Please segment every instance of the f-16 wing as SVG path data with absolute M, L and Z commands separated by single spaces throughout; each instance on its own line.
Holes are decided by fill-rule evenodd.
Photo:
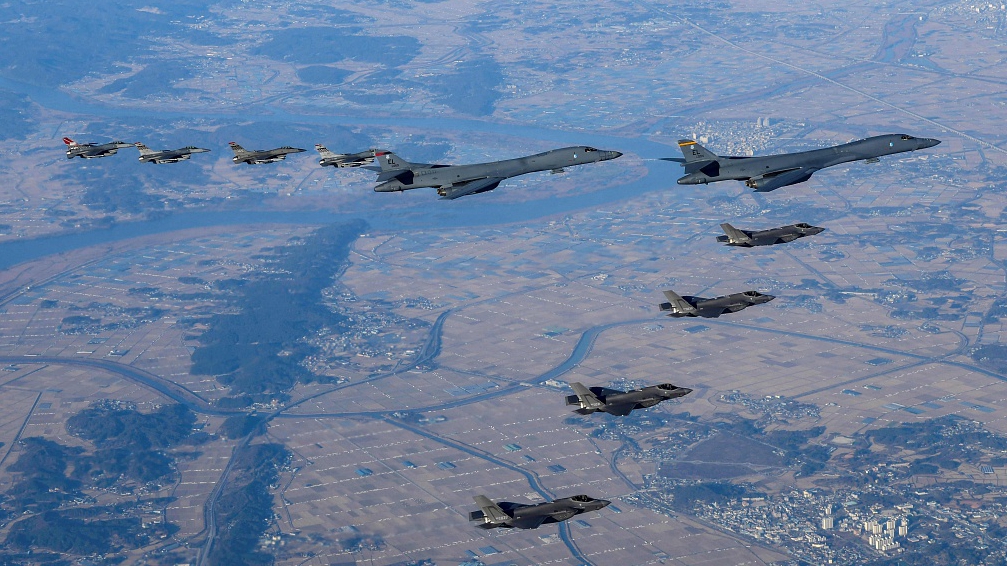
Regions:
M 451 200 L 459 198 L 463 196 L 489 191 L 494 189 L 505 179 L 502 177 L 485 177 L 487 178 L 478 179 L 450 185 L 439 188 L 437 192 L 442 198 L 442 200 Z
M 791 170 L 776 174 L 771 174 L 759 177 L 748 179 L 745 183 L 747 186 L 759 192 L 769 192 L 787 186 L 807 181 L 820 168 L 812 167 L 800 167 Z

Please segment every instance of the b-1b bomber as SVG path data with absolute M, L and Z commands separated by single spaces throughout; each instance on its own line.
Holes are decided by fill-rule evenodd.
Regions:
M 374 188 L 374 192 L 398 192 L 422 188 L 436 188 L 439 196 L 444 200 L 451 200 L 469 195 L 487 192 L 496 189 L 502 181 L 517 176 L 535 172 L 550 171 L 554 173 L 563 173 L 565 167 L 580 165 L 619 158 L 623 154 L 616 151 L 607 151 L 585 146 L 577 146 L 553 150 L 525 157 L 493 162 L 466 165 L 420 164 L 407 162 L 393 153 L 385 151 L 376 152 L 380 169 L 377 180 L 380 184 Z
M 723 314 L 737 312 L 754 305 L 763 304 L 775 299 L 775 296 L 766 294 L 753 290 L 712 298 L 706 298 L 691 296 L 681 296 L 670 290 L 666 290 L 662 292 L 669 301 L 659 305 L 660 311 L 667 312 L 669 317 L 693 317 L 716 318 Z
M 566 404 L 580 406 L 574 412 L 585 415 L 597 412 L 603 412 L 618 416 L 627 416 L 634 410 L 652 407 L 663 401 L 682 397 L 691 393 L 692 389 L 677 386 L 670 384 L 661 384 L 628 391 L 622 391 L 600 387 L 587 387 L 576 381 L 569 384 L 576 394 L 566 397 Z
M 504 528 L 535 529 L 543 524 L 556 523 L 567 520 L 579 514 L 599 510 L 609 505 L 610 501 L 602 499 L 596 499 L 583 494 L 538 504 L 523 504 L 511 502 L 503 502 L 495 503 L 485 496 L 477 494 L 474 498 L 481 510 L 469 512 L 469 521 L 481 521 L 477 526 L 483 529 Z
M 720 225 L 725 234 L 717 237 L 717 241 L 730 246 L 752 247 L 788 243 L 800 238 L 818 234 L 826 229 L 805 223 L 799 223 L 771 229 L 752 231 L 739 229 L 726 222 Z
M 801 152 L 756 157 L 718 156 L 692 140 L 683 139 L 678 142 L 684 158 L 662 158 L 662 160 L 678 162 L 683 165 L 686 174 L 677 180 L 678 185 L 706 184 L 726 180 L 740 180 L 757 192 L 766 192 L 807 181 L 816 172 L 824 168 L 855 161 L 875 162 L 883 156 L 933 147 L 939 144 L 941 140 L 915 137 L 905 134 L 886 134 L 827 148 Z

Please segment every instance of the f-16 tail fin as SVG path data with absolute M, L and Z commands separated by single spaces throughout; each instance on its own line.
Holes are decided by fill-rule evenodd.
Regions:
M 685 314 L 698 312 L 696 308 L 672 290 L 665 290 L 663 293 L 669 302 L 660 304 L 660 311 L 670 311 L 674 313 L 681 313 Z
M 320 144 L 316 144 L 315 148 L 322 158 L 333 158 L 341 156 L 335 153 L 328 149 L 324 146 Z
M 509 520 L 510 516 L 505 513 L 498 505 L 485 496 L 479 495 L 473 497 L 480 510 L 469 513 L 469 521 L 481 520 L 485 524 L 502 524 Z
M 743 243 L 751 241 L 751 239 L 747 234 L 727 223 L 722 223 L 720 226 L 727 236 L 727 241 L 730 243 Z
M 137 142 L 134 144 L 138 149 L 141 156 L 147 155 L 155 153 L 154 151 L 141 142 Z
M 243 147 L 233 141 L 228 143 L 230 147 L 235 154 L 235 155 L 239 155 L 243 153 L 248 153 Z
M 576 412 L 590 413 L 602 409 L 605 405 L 590 389 L 578 382 L 572 382 L 568 385 L 575 391 L 576 395 L 566 397 L 567 405 L 578 405 L 581 407 Z
M 68 137 L 63 137 L 63 142 L 68 146 L 74 146 L 79 145 L 75 141 Z

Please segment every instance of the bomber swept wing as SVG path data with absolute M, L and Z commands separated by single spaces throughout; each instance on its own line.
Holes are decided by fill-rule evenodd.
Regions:
M 463 196 L 485 192 L 495 189 L 505 179 L 501 177 L 486 177 L 488 178 L 474 180 L 456 184 L 443 186 L 437 189 L 437 193 L 441 196 L 441 200 L 451 200 L 459 198 Z

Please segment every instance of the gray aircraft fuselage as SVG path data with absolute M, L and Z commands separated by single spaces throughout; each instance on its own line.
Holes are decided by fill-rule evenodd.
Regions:
M 698 145 L 687 139 L 679 143 L 685 155 L 686 175 L 678 179 L 678 185 L 703 184 L 727 180 L 746 180 L 746 185 L 758 191 L 766 191 L 806 181 L 815 172 L 821 169 L 849 162 L 874 159 L 888 155 L 928 148 L 939 144 L 940 140 L 915 137 L 903 134 L 886 134 L 823 149 L 759 157 L 739 157 L 717 156 L 712 160 L 697 159 L 695 155 L 690 155 L 692 145 Z M 697 165 L 704 163 L 698 170 L 690 170 L 690 158 Z M 784 183 L 775 182 L 774 177 L 788 175 Z
M 737 312 L 753 305 L 763 304 L 775 299 L 775 296 L 766 294 L 756 291 L 748 291 L 712 298 L 705 298 L 693 296 L 681 296 L 682 300 L 691 306 L 693 310 L 687 311 L 680 310 L 670 302 L 660 304 L 659 308 L 663 312 L 667 312 L 669 317 L 695 317 L 716 318 L 723 314 L 730 312 Z
M 584 145 L 553 150 L 529 156 L 487 163 L 451 166 L 443 165 L 418 165 L 404 163 L 393 154 L 386 152 L 378 152 L 382 170 L 379 180 L 390 179 L 374 188 L 375 192 L 396 192 L 421 188 L 436 187 L 440 196 L 449 199 L 494 189 L 503 180 L 530 173 L 548 171 L 560 172 L 566 167 L 614 159 L 621 156 L 621 152 L 598 150 Z M 465 184 L 484 181 L 479 191 L 465 192 Z M 455 193 L 452 189 L 458 190 L 463 194 Z
M 176 163 L 184 160 L 188 160 L 192 154 L 198 153 L 209 152 L 209 149 L 192 146 L 183 147 L 178 149 L 154 151 L 149 149 L 143 144 L 137 141 L 136 145 L 140 151 L 139 161 L 142 162 L 158 164 L 167 163 Z
M 117 141 L 101 144 L 86 143 L 80 144 L 65 136 L 63 140 L 67 147 L 66 155 L 69 160 L 75 157 L 87 159 L 106 157 L 117 153 L 118 149 L 129 148 L 134 144 Z
M 691 393 L 692 389 L 674 386 L 673 384 L 660 384 L 639 389 L 626 391 L 622 391 L 599 387 L 590 387 L 590 391 L 604 406 L 595 408 L 591 407 L 585 407 L 578 395 L 568 396 L 566 400 L 567 405 L 577 405 L 582 407 L 574 412 L 582 414 L 589 414 L 600 411 L 619 416 L 625 416 L 634 410 L 652 407 L 663 401 L 683 397 Z
M 805 223 L 800 223 L 781 227 L 763 230 L 757 230 L 753 231 L 736 229 L 748 239 L 734 239 L 730 234 L 717 237 L 717 241 L 730 246 L 750 247 L 772 245 L 791 242 L 797 239 L 818 234 L 826 229 Z
M 597 511 L 609 505 L 611 501 L 593 498 L 585 495 L 579 495 L 537 504 L 524 504 L 509 502 L 499 502 L 495 504 L 507 514 L 510 518 L 502 522 L 486 522 L 477 526 L 485 529 L 498 528 L 508 528 L 531 529 L 544 524 L 556 523 L 567 520 L 577 515 L 588 512 Z M 486 519 L 481 511 L 470 513 L 470 520 Z
M 268 150 L 247 150 L 234 142 L 228 143 L 234 154 L 231 160 L 235 163 L 258 164 L 274 163 L 285 159 L 286 155 L 294 153 L 298 153 L 306 151 L 305 149 L 286 146 Z

